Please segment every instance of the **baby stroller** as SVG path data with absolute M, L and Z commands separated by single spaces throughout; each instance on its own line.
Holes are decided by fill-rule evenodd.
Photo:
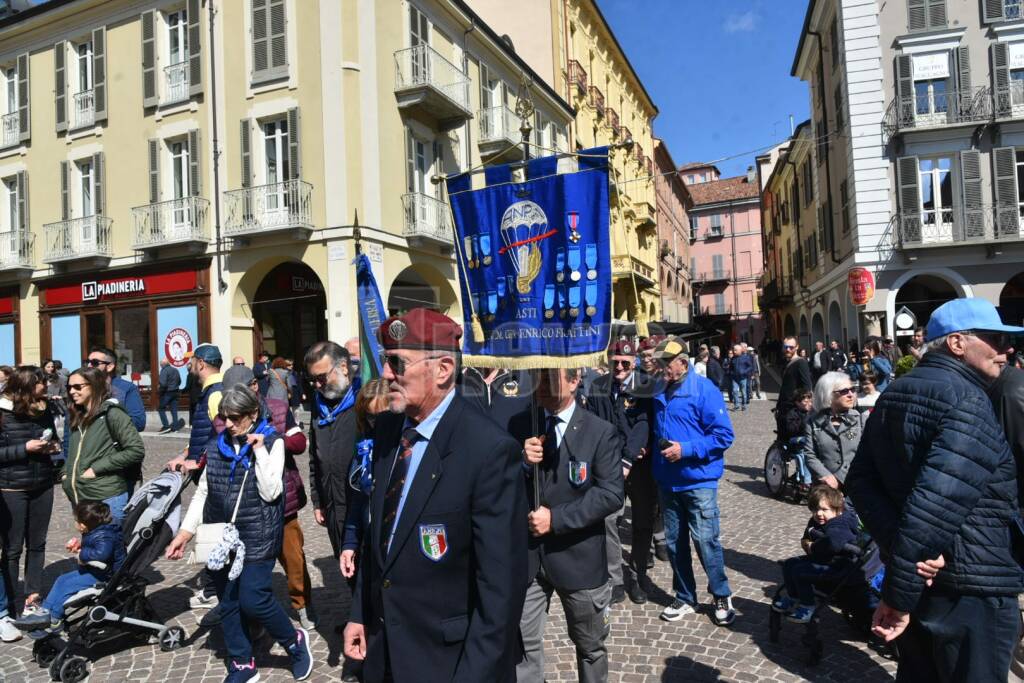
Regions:
M 799 504 L 805 496 L 807 487 L 801 484 L 799 468 L 793 461 L 795 457 L 790 453 L 788 445 L 780 439 L 776 439 L 767 450 L 764 460 L 764 473 L 765 483 L 772 496 L 780 500 L 788 498 L 793 502 Z
M 870 633 L 873 613 L 880 600 L 879 583 L 875 578 L 885 570 L 877 546 L 866 531 L 861 530 L 855 542 L 845 546 L 842 556 L 849 561 L 847 570 L 837 579 L 815 585 L 816 605 L 811 619 L 805 626 L 805 632 L 800 641 L 808 648 L 808 665 L 816 665 L 823 655 L 823 645 L 819 633 L 819 613 L 823 606 L 834 605 L 840 609 L 844 617 L 853 627 L 867 636 L 872 647 L 884 656 L 896 657 L 895 649 L 884 645 Z M 784 616 L 770 606 L 769 633 L 771 643 L 778 642 Z M 781 596 L 784 587 L 780 586 L 772 598 L 772 604 Z
M 65 617 L 61 628 L 37 640 L 33 647 L 33 659 L 40 667 L 48 668 L 51 680 L 74 683 L 85 679 L 89 673 L 89 657 L 94 658 L 103 646 L 116 643 L 121 650 L 126 637 L 148 644 L 154 637 L 163 651 L 175 650 L 184 643 L 186 635 L 181 626 L 163 624 L 144 593 L 148 580 L 139 575 L 162 555 L 177 531 L 181 520 L 181 493 L 190 479 L 177 472 L 165 471 L 139 489 L 126 506 L 122 526 L 127 547 L 126 558 L 121 568 L 106 582 L 78 592 L 64 603 Z

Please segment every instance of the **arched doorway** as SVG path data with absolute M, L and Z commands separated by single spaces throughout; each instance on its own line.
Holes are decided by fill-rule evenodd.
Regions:
M 844 348 L 844 344 L 842 318 L 842 313 L 839 304 L 834 301 L 830 303 L 828 311 L 828 325 L 830 342 L 833 340 L 839 342 L 840 348 Z
M 799 345 L 810 353 L 810 339 L 808 329 L 808 324 L 806 315 L 802 314 L 801 313 L 799 327 Z
M 326 300 L 324 287 L 318 275 L 308 266 L 302 263 L 288 262 L 276 266 L 263 279 L 256 291 L 255 298 L 251 305 L 254 322 L 254 345 L 257 352 L 263 351 L 295 360 L 299 365 L 307 348 L 317 341 L 327 339 Z
M 819 312 L 815 312 L 812 319 L 812 329 L 811 327 L 812 342 L 825 341 L 825 333 L 824 322 L 822 316 Z M 808 346 L 808 350 L 810 353 L 810 349 Z
M 399 315 L 413 308 L 423 307 L 438 311 L 459 320 L 462 315 L 454 310 L 456 300 L 454 291 L 448 281 L 434 269 L 424 265 L 419 264 L 403 269 L 392 283 L 387 295 L 386 305 L 389 315 Z
M 794 319 L 791 314 L 786 314 L 783 327 L 784 336 L 789 337 L 796 335 L 796 328 Z
M 1000 293 L 999 306 L 1000 314 L 1004 322 L 1011 325 L 1021 325 L 1024 320 L 1024 271 L 1010 279 Z
M 919 326 L 926 326 L 932 312 L 944 303 L 960 296 L 956 288 L 946 280 L 934 275 L 921 274 L 911 278 L 900 287 L 896 295 L 895 304 L 895 310 L 899 311 L 901 307 L 905 306 L 913 312 Z M 898 345 L 910 340 L 907 338 L 895 339 Z

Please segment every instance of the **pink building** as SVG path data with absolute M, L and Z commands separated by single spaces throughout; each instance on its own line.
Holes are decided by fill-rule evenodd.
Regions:
M 762 243 L 758 181 L 752 169 L 746 175 L 722 179 L 716 166 L 696 163 L 684 165 L 679 171 L 694 202 L 689 211 L 691 272 L 695 322 L 704 322 L 724 332 L 718 340 L 720 345 L 742 341 L 756 346 L 763 340 L 764 326 L 758 306 L 758 286 L 763 268 Z

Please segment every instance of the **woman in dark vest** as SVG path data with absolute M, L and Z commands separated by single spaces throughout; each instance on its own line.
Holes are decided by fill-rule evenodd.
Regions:
M 220 607 L 222 632 L 229 656 L 227 681 L 239 683 L 258 679 L 250 640 L 243 626 L 243 617 L 258 622 L 286 651 L 291 659 L 293 677 L 302 681 L 312 672 L 313 662 L 306 629 L 294 628 L 272 591 L 272 572 L 281 551 L 284 521 L 284 483 L 285 445 L 266 414 L 261 413 L 259 396 L 246 386 L 236 385 L 224 391 L 219 409 L 225 423 L 225 430 L 209 442 L 206 465 L 180 531 L 167 549 L 168 559 L 180 559 L 200 524 L 229 523 L 237 501 L 238 509 L 234 524 L 245 555 L 237 545 L 226 565 L 212 572 Z

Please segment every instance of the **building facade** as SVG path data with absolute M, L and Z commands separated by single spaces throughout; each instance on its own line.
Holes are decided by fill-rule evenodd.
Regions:
M 1020 196 L 1024 140 L 1024 91 L 1013 85 L 1024 76 L 1024 29 L 1017 0 L 905 0 L 889 3 L 861 0 L 838 3 L 811 0 L 791 73 L 809 84 L 814 141 L 811 182 L 820 213 L 818 278 L 799 301 L 805 315 L 823 317 L 826 338 L 843 330 L 841 341 L 854 344 L 868 334 L 881 334 L 906 344 L 914 326 L 926 323 L 933 309 L 955 296 L 981 296 L 995 303 L 1008 321 L 1020 322 L 1024 316 Z M 867 268 L 875 277 L 874 299 L 861 306 L 850 306 L 848 274 L 853 267 Z
M 325 0 L 221 0 L 135 3 L 92 0 L 53 0 L 0 21 L 0 62 L 5 90 L 0 147 L 0 179 L 4 204 L 0 229 L 0 362 L 34 362 L 54 356 L 73 368 L 94 343 L 114 347 L 124 371 L 149 393 L 160 357 L 179 365 L 185 349 L 212 338 L 226 354 L 252 358 L 259 349 L 299 359 L 307 345 L 323 337 L 343 341 L 357 333 L 354 276 L 355 236 L 370 260 L 389 312 L 424 305 L 458 315 L 451 215 L 439 177 L 493 160 L 516 160 L 520 124 L 511 111 L 525 73 L 536 112 L 534 142 L 547 148 L 568 149 L 572 108 L 461 0 L 342 4 Z
M 758 290 L 763 269 L 760 194 L 755 172 L 751 169 L 746 175 L 722 178 L 714 165 L 688 164 L 679 171 L 684 180 L 690 176 L 705 180 L 686 185 L 693 202 L 688 214 L 690 238 L 690 268 L 694 319 L 722 332 L 717 343 L 745 342 L 756 346 L 762 341 L 764 334 L 758 299 Z
M 508 33 L 518 53 L 576 109 L 576 117 L 570 128 L 570 139 L 574 150 L 633 140 L 633 146 L 612 150 L 610 159 L 611 191 L 611 220 L 614 317 L 622 321 L 632 321 L 638 306 L 651 321 L 661 317 L 656 194 L 653 179 L 654 172 L 652 124 L 658 110 L 594 0 L 468 0 L 484 19 Z
M 654 142 L 654 159 L 658 238 L 662 320 L 667 322 L 688 323 L 691 319 L 692 297 L 689 249 L 689 225 L 688 210 L 692 205 L 692 201 L 665 142 L 656 138 Z

